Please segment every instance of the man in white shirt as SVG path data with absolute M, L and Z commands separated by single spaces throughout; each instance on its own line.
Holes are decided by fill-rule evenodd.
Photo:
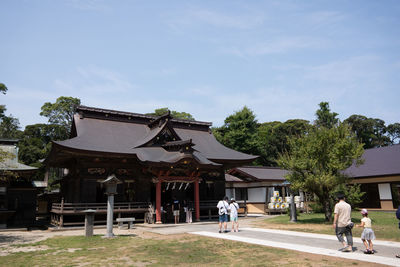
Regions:
M 335 206 L 334 211 L 334 215 L 333 228 L 335 229 L 338 240 L 343 244 L 343 248 L 339 251 L 346 252 L 353 252 L 352 248 L 353 242 L 352 233 L 351 210 L 351 206 L 345 202 L 345 198 L 343 194 L 338 194 L 337 198 L 338 198 L 339 202 Z M 346 237 L 347 243 L 344 240 L 343 235 L 344 233 Z
M 225 232 L 227 232 L 227 226 L 228 216 L 229 210 L 228 197 L 225 196 L 223 199 L 224 200 L 220 200 L 217 205 L 219 217 L 219 233 L 222 233 L 222 222 L 224 225 Z

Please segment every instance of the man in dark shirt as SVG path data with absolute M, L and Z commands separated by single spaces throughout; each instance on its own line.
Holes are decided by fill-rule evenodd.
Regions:
M 175 224 L 178 224 L 179 223 L 180 209 L 180 204 L 179 200 L 177 200 L 174 196 L 173 201 L 172 209 L 173 211 L 173 215 L 175 219 Z

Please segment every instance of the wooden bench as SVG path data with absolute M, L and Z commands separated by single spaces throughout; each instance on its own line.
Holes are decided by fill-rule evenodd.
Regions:
M 132 224 L 135 220 L 135 218 L 118 218 L 115 220 L 119 223 L 118 224 L 119 229 L 122 229 L 123 225 L 124 222 L 128 222 L 128 229 L 132 229 Z

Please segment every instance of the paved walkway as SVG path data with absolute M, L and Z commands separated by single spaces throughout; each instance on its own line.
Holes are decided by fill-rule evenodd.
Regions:
M 335 235 L 316 234 L 300 232 L 270 229 L 256 228 L 249 226 L 253 220 L 241 220 L 241 225 L 240 232 L 236 233 L 218 233 L 218 227 L 215 223 L 190 224 L 181 224 L 177 226 L 165 227 L 157 227 L 149 228 L 148 231 L 163 234 L 170 234 L 187 233 L 242 242 L 273 247 L 293 250 L 310 253 L 356 260 L 389 265 L 392 266 L 400 266 L 400 259 L 395 258 L 395 255 L 400 253 L 400 243 L 396 242 L 375 240 L 374 247 L 377 252 L 373 255 L 367 255 L 363 253 L 364 245 L 359 237 L 354 237 L 354 252 L 348 253 L 338 251 L 341 246 Z

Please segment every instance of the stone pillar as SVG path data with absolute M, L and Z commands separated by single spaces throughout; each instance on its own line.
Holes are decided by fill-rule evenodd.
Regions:
M 106 237 L 114 237 L 113 230 L 113 218 L 114 200 L 114 194 L 108 194 L 107 207 L 107 232 L 105 236 Z
M 158 181 L 156 184 L 156 223 L 158 224 L 162 223 L 161 205 L 161 188 L 162 182 L 163 181 L 159 180 Z
M 199 194 L 199 181 L 197 178 L 194 183 L 194 187 L 195 201 L 195 219 L 196 221 L 200 221 L 200 211 Z
M 294 195 L 292 191 L 291 190 L 290 196 L 291 200 L 290 207 L 290 221 L 293 222 L 297 222 L 296 203 L 295 205 L 294 199 Z
M 85 213 L 85 235 L 86 237 L 90 237 L 93 236 L 94 219 L 94 215 L 96 211 L 91 209 L 90 209 L 82 211 Z

